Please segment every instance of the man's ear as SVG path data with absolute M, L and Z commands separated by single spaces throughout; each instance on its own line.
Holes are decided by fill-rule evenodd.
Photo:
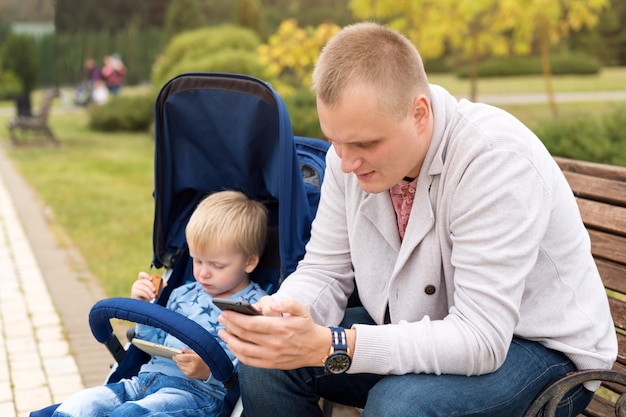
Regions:
M 259 262 L 259 256 L 257 255 L 253 255 L 248 258 L 245 269 L 246 273 L 250 273 L 255 269 Z
M 414 98 L 413 103 L 413 114 L 415 125 L 419 132 L 423 132 L 427 127 L 432 116 L 430 103 L 427 97 L 420 94 Z

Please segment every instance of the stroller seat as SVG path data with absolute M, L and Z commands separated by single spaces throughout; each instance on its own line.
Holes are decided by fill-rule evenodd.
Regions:
M 147 355 L 134 346 L 123 347 L 113 332 L 108 319 L 117 318 L 161 328 L 179 339 L 197 352 L 210 367 L 214 376 L 230 388 L 219 417 L 230 416 L 239 395 L 236 371 L 216 339 L 194 322 L 164 307 L 172 290 L 192 279 L 192 265 L 185 240 L 185 227 L 195 207 L 207 194 L 224 190 L 239 190 L 252 199 L 262 201 L 268 209 L 268 241 L 258 266 L 249 277 L 269 293 L 273 293 L 284 278 L 294 271 L 304 251 L 319 198 L 319 186 L 323 180 L 327 142 L 317 139 L 294 137 L 287 111 L 281 99 L 270 85 L 258 79 L 244 75 L 217 73 L 190 73 L 177 76 L 163 86 L 155 102 L 154 210 L 152 266 L 158 269 L 164 268 L 168 284 L 155 304 L 124 298 L 103 299 L 92 308 L 89 319 L 93 335 L 109 349 L 118 364 L 106 382 L 113 382 L 136 375 L 140 367 L 148 359 Z M 30 414 L 34 417 L 49 416 L 57 406 L 53 405 Z

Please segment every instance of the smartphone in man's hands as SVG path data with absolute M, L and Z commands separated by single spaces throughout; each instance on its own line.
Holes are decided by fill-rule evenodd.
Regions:
M 250 315 L 262 315 L 262 313 L 251 304 L 245 301 L 241 300 L 237 300 L 221 298 L 213 298 L 213 303 L 219 308 L 223 311 L 226 310 L 230 310 L 238 312 L 243 314 Z

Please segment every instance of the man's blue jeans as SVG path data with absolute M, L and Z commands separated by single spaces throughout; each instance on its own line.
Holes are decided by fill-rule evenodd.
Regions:
M 546 348 L 538 343 L 514 337 L 504 365 L 494 373 L 477 376 L 414 374 L 391 376 L 367 374 L 349 374 L 335 375 L 325 374 L 322 367 L 306 368 L 289 371 L 253 368 L 240 364 L 240 381 L 244 408 L 246 417 L 278 416 L 323 416 L 318 404 L 320 397 L 342 404 L 363 408 L 362 417 L 461 416 L 506 417 L 522 416 L 526 409 L 543 388 L 556 379 L 577 368 L 564 354 Z M 578 415 L 590 401 L 593 393 L 580 386 L 571 391 L 563 400 L 556 415 L 561 417 Z M 346 327 L 355 322 L 364 323 L 369 322 L 362 319 L 354 321 L 347 317 L 342 324 Z

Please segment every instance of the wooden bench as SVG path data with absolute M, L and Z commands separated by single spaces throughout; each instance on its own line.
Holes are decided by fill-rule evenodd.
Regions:
M 22 138 L 27 132 L 40 133 L 44 135 L 46 139 L 54 144 L 58 144 L 58 142 L 48 125 L 48 119 L 53 99 L 59 95 L 58 89 L 54 88 L 44 93 L 39 111 L 36 115 L 29 116 L 25 115 L 18 115 L 8 123 L 9 133 L 11 140 L 14 145 L 17 145 L 21 142 L 15 130 L 21 130 Z
M 535 417 L 544 404 L 547 404 L 545 416 L 553 416 L 557 403 L 568 390 L 585 381 L 598 380 L 603 381 L 602 386 L 596 393 L 591 403 L 582 415 L 595 417 L 626 416 L 626 219 L 626 168 L 562 158 L 555 158 L 565 175 L 576 197 L 583 221 L 590 235 L 593 255 L 609 297 L 610 306 L 617 333 L 619 347 L 618 356 L 612 371 L 600 371 L 592 370 L 575 373 L 560 380 L 547 389 L 526 412 L 525 417 Z

